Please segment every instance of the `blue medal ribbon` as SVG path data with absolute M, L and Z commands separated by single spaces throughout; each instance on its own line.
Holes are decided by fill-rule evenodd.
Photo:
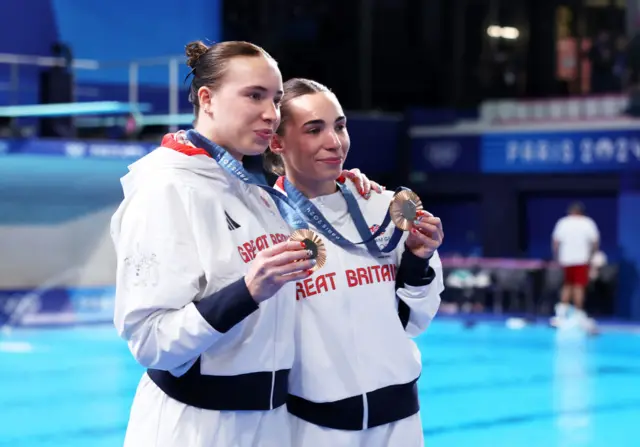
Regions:
M 262 188 L 272 196 L 277 207 L 281 215 L 290 227 L 294 229 L 308 229 L 309 225 L 305 219 L 298 213 L 294 204 L 281 192 L 267 185 L 263 180 L 248 172 L 240 162 L 228 153 L 225 149 L 206 138 L 193 129 L 186 132 L 187 139 L 193 143 L 196 147 L 204 149 L 218 164 L 222 168 L 227 172 L 245 183 L 256 185 Z
M 384 247 L 380 248 L 375 239 L 385 232 L 391 221 L 390 213 L 388 210 L 380 227 L 372 234 L 354 195 L 344 184 L 336 183 L 347 204 L 347 209 L 362 240 L 361 242 L 354 243 L 343 236 L 330 224 L 314 204 L 292 184 L 285 177 L 284 188 L 287 195 L 296 207 L 321 234 L 342 248 L 349 249 L 364 244 L 371 255 L 378 257 L 384 253 L 388 253 L 395 249 L 401 239 L 403 232 L 396 227 L 389 241 Z M 405 189 L 401 187 L 395 193 Z
M 344 185 L 336 183 L 346 202 L 348 211 L 353 220 L 362 241 L 355 243 L 342 236 L 326 219 L 313 203 L 285 178 L 284 187 L 286 195 L 265 183 L 245 170 L 242 164 L 221 147 L 206 138 L 193 129 L 186 132 L 187 138 L 197 147 L 205 149 L 224 170 L 247 184 L 254 184 L 262 188 L 272 196 L 280 213 L 289 226 L 294 229 L 308 229 L 310 221 L 322 235 L 342 248 L 351 249 L 363 244 L 372 255 L 377 257 L 384 253 L 388 253 L 395 249 L 401 238 L 403 232 L 396 227 L 388 243 L 383 248 L 379 247 L 375 239 L 385 232 L 392 219 L 388 210 L 384 219 L 377 231 L 372 234 L 353 193 Z M 405 189 L 401 187 L 395 193 Z

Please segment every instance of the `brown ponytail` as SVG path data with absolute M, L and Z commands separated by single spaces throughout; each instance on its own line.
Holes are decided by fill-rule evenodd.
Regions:
M 266 148 L 268 149 L 262 154 L 263 160 L 263 166 L 266 171 L 279 176 L 285 176 L 285 167 L 282 158 L 279 154 L 272 152 L 270 148 Z

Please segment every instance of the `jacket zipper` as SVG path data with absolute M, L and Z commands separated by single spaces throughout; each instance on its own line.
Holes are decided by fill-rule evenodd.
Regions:
M 275 311 L 274 322 L 274 333 L 273 350 L 272 373 L 272 378 L 270 398 L 270 409 L 273 410 L 274 406 L 275 379 L 276 371 L 276 363 L 277 345 L 278 331 L 277 333 L 278 325 L 278 315 L 279 311 L 278 307 L 279 303 L 277 300 L 277 297 L 273 297 L 273 303 L 276 307 Z
M 368 429 L 368 403 L 367 394 L 365 393 L 366 394 L 362 394 L 363 404 L 363 414 L 362 429 L 364 430 Z

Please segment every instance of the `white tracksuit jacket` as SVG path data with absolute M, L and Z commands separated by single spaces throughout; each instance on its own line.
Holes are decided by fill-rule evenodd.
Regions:
M 148 369 L 141 381 L 133 404 L 125 445 L 136 446 L 242 447 L 247 446 L 287 447 L 289 440 L 289 417 L 286 412 L 287 384 L 294 353 L 292 338 L 295 314 L 295 284 L 285 285 L 276 295 L 257 306 L 250 296 L 243 278 L 257 252 L 289 238 L 290 232 L 269 194 L 257 186 L 246 184 L 226 172 L 201 150 L 181 144 L 171 136 L 166 136 L 161 147 L 134 163 L 122 181 L 125 198 L 112 219 L 111 230 L 117 253 L 117 276 L 115 326 L 138 362 Z
M 428 262 L 405 250 L 406 232 L 394 251 L 376 260 L 364 247 L 350 252 L 322 237 L 327 247 L 327 263 L 311 277 L 296 284 L 297 310 L 295 339 L 296 355 L 290 377 L 288 409 L 295 416 L 293 446 L 316 447 L 327 445 L 406 446 L 421 445 L 422 440 L 415 383 L 421 374 L 421 355 L 412 338 L 424 331 L 436 314 L 444 286 L 440 259 L 437 251 Z M 311 200 L 329 222 L 346 238 L 355 242 L 361 239 L 347 210 L 346 202 L 340 192 Z M 353 191 L 371 231 L 375 231 L 387 212 L 393 193 L 373 194 L 368 201 L 360 196 L 350 181 L 346 186 Z M 399 427 L 395 435 L 385 431 L 383 426 L 411 418 L 418 424 L 418 428 Z M 394 227 L 391 223 L 385 233 L 377 239 L 379 246 L 388 241 Z M 283 178 L 275 185 L 283 192 Z

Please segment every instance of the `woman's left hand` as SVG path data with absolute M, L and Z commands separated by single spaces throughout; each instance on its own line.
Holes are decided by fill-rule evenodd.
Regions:
M 440 219 L 423 210 L 418 212 L 418 215 L 413 224 L 405 244 L 408 249 L 416 256 L 425 259 L 430 258 L 443 242 L 444 236 L 442 224 Z
M 344 181 L 344 179 L 349 179 L 355 184 L 357 189 L 362 197 L 369 200 L 372 190 L 378 193 L 382 193 L 386 188 L 375 182 L 371 180 L 363 173 L 359 169 L 355 168 L 351 170 L 343 170 L 340 177 L 337 181 Z

